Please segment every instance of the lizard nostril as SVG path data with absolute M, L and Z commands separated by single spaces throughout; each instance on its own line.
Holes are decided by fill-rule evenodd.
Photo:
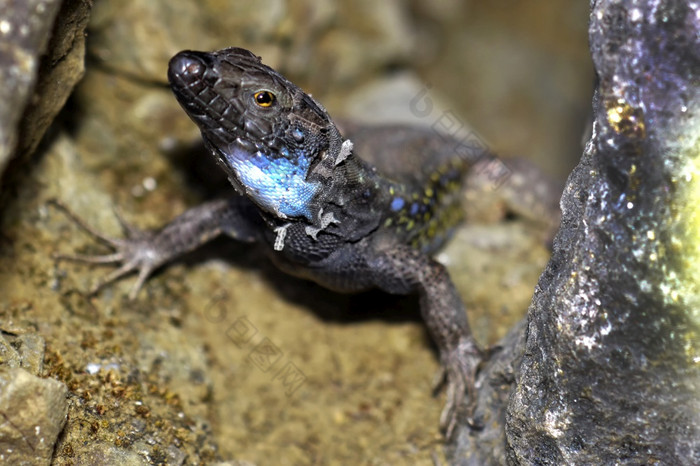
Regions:
M 193 62 L 191 62 L 186 64 L 184 68 L 184 72 L 186 72 L 189 74 L 200 74 L 202 69 L 202 67 L 201 63 Z

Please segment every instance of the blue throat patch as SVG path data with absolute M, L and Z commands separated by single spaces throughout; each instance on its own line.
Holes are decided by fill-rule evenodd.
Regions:
M 310 203 L 320 188 L 320 183 L 308 183 L 306 179 L 311 161 L 303 156 L 293 159 L 282 157 L 273 158 L 261 152 L 250 153 L 235 147 L 231 153 L 222 153 L 228 164 L 233 170 L 240 181 L 246 188 L 248 193 L 262 208 L 287 217 L 304 217 L 310 221 L 314 221 Z

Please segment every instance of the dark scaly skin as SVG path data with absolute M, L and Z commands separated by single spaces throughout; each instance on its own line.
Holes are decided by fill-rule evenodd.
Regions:
M 103 283 L 108 283 L 130 272 L 140 273 L 132 292 L 133 297 L 154 269 L 222 234 L 238 240 L 261 243 L 280 269 L 314 281 L 333 290 L 352 293 L 376 287 L 392 294 L 418 294 L 422 316 L 439 350 L 448 393 L 440 427 L 450 436 L 461 416 L 471 423 L 471 408 L 465 404 L 465 390 L 473 401 L 475 376 L 482 354 L 471 334 L 464 306 L 444 266 L 427 255 L 438 247 L 461 218 L 460 200 L 462 181 L 472 166 L 454 154 L 453 146 L 432 131 L 403 127 L 360 128 L 350 125 L 345 138 L 320 104 L 246 50 L 231 48 L 212 53 L 182 51 L 171 60 L 168 75 L 175 97 L 200 129 L 206 145 L 241 196 L 210 202 L 189 210 L 158 231 L 142 232 L 126 226 L 127 238 L 117 239 L 101 236 L 68 211 L 82 227 L 115 249 L 115 253 L 98 257 L 72 256 L 66 258 L 121 265 Z

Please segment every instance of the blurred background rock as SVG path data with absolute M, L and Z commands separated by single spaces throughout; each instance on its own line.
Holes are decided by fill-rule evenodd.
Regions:
M 211 50 L 235 45 L 251 49 L 267 63 L 316 96 L 334 115 L 347 113 L 351 104 L 354 116 L 362 116 L 361 104 L 352 99 L 353 92 L 395 73 L 409 71 L 483 135 L 495 151 L 506 154 L 531 157 L 552 174 L 563 178 L 580 156 L 580 142 L 588 113 L 593 79 L 587 45 L 588 3 L 502 0 L 491 2 L 440 0 L 433 2 L 402 0 L 371 1 L 297 0 L 268 0 L 249 2 L 213 0 L 157 1 L 129 0 L 97 2 L 89 30 L 88 53 L 91 60 L 135 83 L 164 83 L 168 59 L 181 49 Z M 78 90 L 90 95 L 91 87 L 85 86 Z

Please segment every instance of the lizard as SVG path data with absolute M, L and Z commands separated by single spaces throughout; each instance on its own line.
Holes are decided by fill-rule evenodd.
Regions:
M 226 174 L 238 195 L 210 201 L 188 210 L 158 230 L 138 230 L 120 219 L 126 237 L 114 238 L 101 234 L 60 202 L 56 202 L 80 227 L 114 250 L 105 256 L 61 255 L 57 258 L 118 265 L 92 291 L 133 272 L 138 274 L 129 297 L 134 298 L 154 270 L 220 235 L 244 242 L 259 243 L 279 269 L 339 292 L 358 292 L 375 288 L 394 294 L 418 296 L 421 315 L 437 347 L 448 399 L 440 417 L 440 428 L 449 439 L 461 419 L 476 427 L 472 417 L 477 369 L 489 352 L 479 347 L 469 326 L 465 307 L 445 267 L 432 257 L 463 217 L 462 196 L 464 181 L 481 165 L 493 162 L 493 155 L 470 161 L 456 154 L 453 145 L 432 130 L 398 125 L 366 127 L 346 123 L 342 131 L 319 102 L 245 49 L 233 47 L 213 52 L 182 51 L 170 59 L 167 78 L 178 102 L 200 130 L 206 148 Z

